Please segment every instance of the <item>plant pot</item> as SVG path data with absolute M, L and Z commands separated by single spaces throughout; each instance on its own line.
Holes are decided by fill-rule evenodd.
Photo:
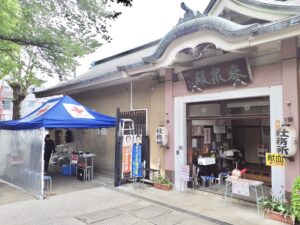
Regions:
M 167 191 L 172 190 L 172 186 L 168 186 L 157 183 L 154 183 L 154 187 L 158 189 L 165 190 Z
M 287 216 L 281 214 L 277 212 L 265 210 L 264 214 L 266 218 L 278 221 L 289 224 L 294 224 L 294 220 L 293 216 L 289 215 L 285 215 Z

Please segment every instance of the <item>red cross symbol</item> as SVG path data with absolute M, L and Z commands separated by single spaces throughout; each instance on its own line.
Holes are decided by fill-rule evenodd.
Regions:
M 84 111 L 80 109 L 75 106 L 70 110 L 77 112 L 75 113 L 81 114 L 83 111 L 84 113 Z
M 49 107 L 49 106 L 46 107 L 38 111 L 37 115 L 39 115 L 47 111 Z

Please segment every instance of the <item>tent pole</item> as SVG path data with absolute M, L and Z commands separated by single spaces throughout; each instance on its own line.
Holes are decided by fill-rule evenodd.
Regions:
M 45 129 L 44 127 L 40 130 L 42 130 L 42 146 L 41 153 L 42 151 L 41 158 L 42 161 L 41 166 L 42 164 L 41 169 L 41 184 L 42 182 L 41 189 L 42 187 L 41 194 L 41 198 L 39 199 L 44 199 L 44 148 L 45 144 L 44 140 L 45 134 Z
M 121 154 L 121 138 L 119 130 L 120 116 L 120 108 L 117 108 L 116 117 L 115 137 L 115 177 L 114 186 L 117 187 L 120 185 L 121 181 L 121 160 L 122 155 Z

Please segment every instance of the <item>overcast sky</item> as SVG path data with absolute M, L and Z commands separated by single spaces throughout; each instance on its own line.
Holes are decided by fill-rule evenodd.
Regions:
M 139 46 L 161 38 L 169 32 L 177 23 L 180 17 L 183 17 L 184 13 L 180 6 L 182 0 L 133 0 L 133 7 L 122 7 L 122 13 L 117 20 L 111 23 L 112 26 L 109 30 L 109 34 L 113 39 L 111 43 L 103 42 L 103 45 L 93 53 L 79 60 L 80 65 L 76 70 L 77 77 L 89 69 L 92 62 L 108 57 L 113 55 Z M 185 0 L 186 5 L 193 10 L 203 12 L 210 0 Z M 47 87 L 55 85 L 58 81 L 50 80 L 45 86 Z
M 183 16 L 184 12 L 180 6 L 181 0 L 133 0 L 133 6 L 122 10 L 122 15 L 117 20 L 112 23 L 112 27 L 110 29 L 110 34 L 113 39 L 112 43 L 105 43 L 94 53 L 85 57 L 79 61 L 81 65 L 77 69 L 77 75 L 80 75 L 88 70 L 92 62 L 133 48 L 144 44 L 161 38 L 177 24 L 179 18 Z M 203 12 L 209 1 L 210 0 L 185 0 L 186 5 L 193 10 L 197 10 Z

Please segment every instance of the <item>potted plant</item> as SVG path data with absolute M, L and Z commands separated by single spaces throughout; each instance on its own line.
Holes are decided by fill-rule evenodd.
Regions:
M 160 175 L 155 177 L 154 178 L 154 187 L 158 189 L 165 190 L 170 190 L 172 189 L 172 185 L 173 185 L 171 181 L 170 181 L 168 177 L 164 177 Z
M 261 205 L 264 210 L 264 213 L 265 217 L 271 219 L 279 221 L 285 223 L 290 224 L 294 224 L 295 220 L 295 216 L 292 212 L 292 208 L 287 202 L 283 194 L 281 193 L 276 196 L 270 196 L 262 199 L 260 202 Z
M 294 214 L 297 221 L 300 221 L 300 176 L 298 176 L 295 181 L 292 188 L 291 197 L 291 206 Z

